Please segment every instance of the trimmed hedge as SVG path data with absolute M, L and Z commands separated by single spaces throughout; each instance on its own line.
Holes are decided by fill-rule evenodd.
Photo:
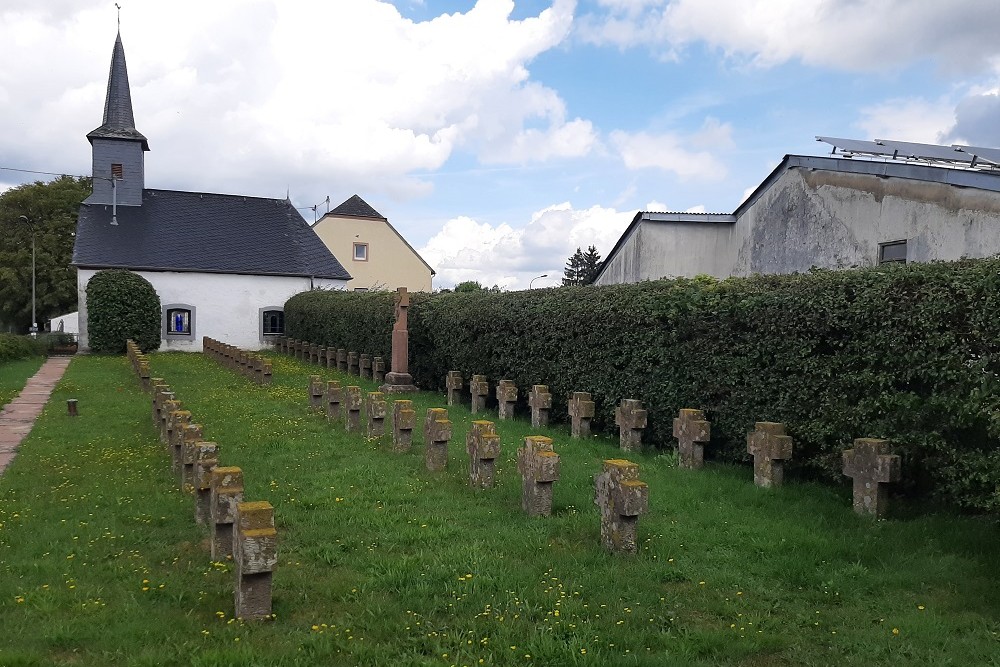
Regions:
M 789 474 L 843 483 L 841 453 L 857 437 L 885 437 L 904 458 L 904 490 L 914 495 L 929 492 L 942 501 L 971 510 L 997 510 L 1000 501 L 1000 260 L 980 260 L 951 263 L 884 266 L 859 270 L 731 279 L 719 283 L 709 279 L 659 281 L 604 287 L 573 287 L 501 293 L 414 295 L 410 312 L 410 371 L 420 386 L 441 389 L 448 369 L 512 380 L 526 393 L 532 383 L 549 384 L 554 397 L 553 414 L 564 414 L 569 391 L 592 391 L 599 410 L 594 427 L 614 432 L 614 407 L 621 398 L 642 399 L 651 415 L 645 441 L 667 448 L 673 446 L 672 419 L 681 407 L 703 408 L 712 423 L 712 442 L 706 449 L 709 456 L 726 461 L 748 461 L 744 438 L 756 421 L 783 421 L 795 440 L 795 457 L 787 467 Z M 392 294 L 379 295 L 379 316 L 362 316 L 371 295 L 313 293 L 308 302 L 299 294 L 285 307 L 288 336 L 337 344 L 361 351 L 388 352 Z M 290 318 L 291 305 L 303 306 Z
M 86 295 L 89 346 L 95 352 L 121 354 L 125 352 L 127 340 L 132 339 L 144 351 L 159 349 L 161 339 L 161 310 L 160 299 L 150 282 L 138 274 L 122 269 L 110 269 L 97 272 L 87 284 Z
M 0 363 L 35 356 L 40 356 L 45 355 L 48 349 L 48 344 L 45 340 L 24 336 L 5 333 L 0 333 Z
M 337 290 L 317 289 L 295 295 L 286 302 L 284 309 L 286 335 L 323 346 L 335 344 L 349 350 L 384 355 L 387 365 L 391 349 L 391 331 L 394 321 L 394 305 L 395 293 L 377 292 L 352 292 Z

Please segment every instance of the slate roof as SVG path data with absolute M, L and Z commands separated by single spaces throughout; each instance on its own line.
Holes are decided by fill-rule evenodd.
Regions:
M 366 218 L 372 218 L 382 220 L 387 219 L 379 213 L 359 196 L 356 194 L 329 212 L 328 215 L 336 215 Z
M 134 119 L 124 52 L 120 34 L 118 34 L 114 47 L 109 75 L 103 121 L 102 125 L 89 133 L 86 137 L 93 143 L 94 138 L 122 139 L 140 141 L 145 152 L 149 150 L 147 138 L 136 130 Z
M 351 276 L 327 248 L 288 200 L 154 189 L 145 189 L 142 206 L 117 206 L 117 225 L 111 225 L 112 206 L 103 204 L 81 204 L 72 264 L 80 268 L 123 268 L 133 270 L 152 270 L 312 277 L 349 280 Z

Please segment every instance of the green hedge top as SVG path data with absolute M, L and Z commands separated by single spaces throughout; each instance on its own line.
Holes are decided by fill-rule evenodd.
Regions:
M 672 420 L 680 408 L 702 408 L 712 423 L 712 441 L 705 451 L 722 460 L 747 461 L 745 437 L 756 421 L 783 421 L 796 443 L 789 473 L 842 482 L 841 452 L 857 437 L 888 437 L 904 460 L 904 488 L 913 493 L 928 491 L 953 504 L 976 510 L 1000 508 L 1000 260 L 978 260 L 724 280 L 682 279 L 603 287 L 572 287 L 501 293 L 414 295 L 410 311 L 410 370 L 419 386 L 440 389 L 448 370 L 514 380 L 524 397 L 532 384 L 548 384 L 554 396 L 553 415 L 564 414 L 568 392 L 591 391 L 599 409 L 594 427 L 614 431 L 614 406 L 623 398 L 641 399 L 650 413 L 645 441 L 657 447 L 673 447 Z M 320 342 L 339 340 L 360 351 L 389 352 L 393 294 L 346 294 L 298 295 L 288 305 L 316 299 L 287 319 L 289 336 Z

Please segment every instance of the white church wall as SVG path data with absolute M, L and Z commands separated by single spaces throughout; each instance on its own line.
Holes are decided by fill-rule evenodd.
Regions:
M 175 336 L 163 337 L 159 350 L 202 351 L 202 336 L 208 336 L 246 350 L 262 349 L 265 345 L 261 339 L 261 308 L 283 304 L 292 295 L 314 288 L 343 288 L 347 281 L 293 277 L 176 272 L 160 272 L 136 271 L 155 287 L 162 306 L 175 305 L 190 305 L 194 316 L 193 335 L 189 337 Z M 97 270 L 79 269 L 78 274 L 78 287 L 80 310 L 80 350 L 89 349 L 86 321 L 86 286 Z

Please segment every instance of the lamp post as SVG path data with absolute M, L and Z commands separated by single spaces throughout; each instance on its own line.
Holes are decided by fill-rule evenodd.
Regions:
M 535 280 L 548 277 L 548 274 L 544 274 L 537 276 L 530 281 L 529 284 L 529 290 L 532 289 L 532 285 Z
M 31 234 L 32 250 L 32 312 L 31 325 L 28 332 L 33 336 L 37 334 L 36 305 L 36 275 L 35 262 L 36 258 L 35 241 L 35 226 L 24 214 L 18 217 L 29 226 Z

